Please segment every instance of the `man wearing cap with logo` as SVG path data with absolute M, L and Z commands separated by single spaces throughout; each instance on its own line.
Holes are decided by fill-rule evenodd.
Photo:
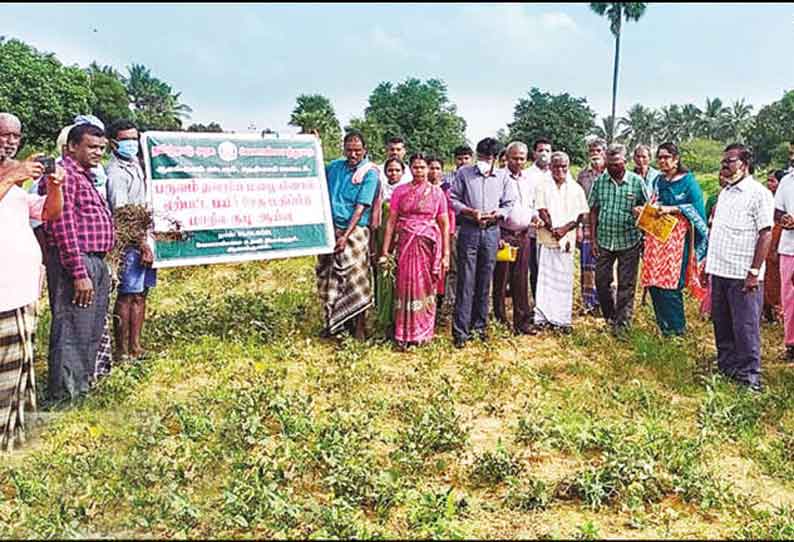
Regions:
M 507 167 L 498 172 L 506 183 L 514 185 L 517 197 L 514 206 L 505 220 L 500 221 L 501 233 L 500 248 L 506 244 L 519 248 L 515 262 L 503 261 L 496 261 L 493 282 L 493 300 L 495 317 L 502 323 L 508 324 L 505 303 L 507 285 L 509 280 L 513 309 L 513 329 L 516 334 L 535 334 L 529 300 L 529 270 L 530 258 L 533 247 L 530 224 L 536 215 L 535 204 L 535 194 L 538 187 L 536 179 L 529 176 L 524 168 L 528 155 L 528 148 L 523 142 L 515 141 L 507 145 L 506 154 Z
M 476 149 L 477 161 L 474 165 L 461 167 L 455 175 L 450 192 L 453 207 L 460 218 L 457 245 L 458 261 L 455 312 L 452 330 L 455 347 L 460 348 L 475 334 L 485 340 L 489 306 L 489 290 L 494 269 L 499 242 L 498 220 L 508 217 L 517 197 L 514 183 L 505 176 L 496 174 L 494 163 L 502 145 L 495 138 L 485 138 L 478 143 Z

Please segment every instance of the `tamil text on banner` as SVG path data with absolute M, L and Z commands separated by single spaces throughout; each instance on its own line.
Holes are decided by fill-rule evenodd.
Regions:
M 143 136 L 144 159 L 146 168 L 148 201 L 153 210 L 155 227 L 154 242 L 155 268 L 302 256 L 332 252 L 334 244 L 333 226 L 320 142 L 313 136 L 301 135 L 284 138 L 266 138 L 245 134 L 164 132 L 145 132 Z

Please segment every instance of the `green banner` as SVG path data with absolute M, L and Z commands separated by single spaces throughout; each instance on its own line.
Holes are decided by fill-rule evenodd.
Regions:
M 286 138 L 266 138 L 245 134 L 166 132 L 145 132 L 143 136 L 144 159 L 147 173 L 147 196 L 154 213 L 155 228 L 154 241 L 155 267 L 163 267 L 299 256 L 332 252 L 334 242 L 333 228 L 320 144 L 313 136 L 297 136 Z

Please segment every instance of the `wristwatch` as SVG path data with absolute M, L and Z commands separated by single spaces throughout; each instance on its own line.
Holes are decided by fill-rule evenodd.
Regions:
M 758 277 L 760 272 L 760 270 L 756 268 L 750 268 L 748 271 L 749 273 L 755 277 Z

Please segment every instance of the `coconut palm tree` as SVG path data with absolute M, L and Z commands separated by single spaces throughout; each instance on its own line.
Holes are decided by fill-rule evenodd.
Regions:
M 706 107 L 702 112 L 700 126 L 698 135 L 717 140 L 721 140 L 725 139 L 724 134 L 729 121 L 729 117 L 730 109 L 724 105 L 720 98 L 709 99 L 707 96 L 706 101 Z
M 638 144 L 644 143 L 654 147 L 656 143 L 658 136 L 660 116 L 657 112 L 640 104 L 636 104 L 627 111 L 627 117 L 621 117 L 618 121 L 618 127 L 623 129 L 619 135 L 620 140 L 624 142 L 632 148 Z
M 134 64 L 128 67 L 129 76 L 123 79 L 129 97 L 131 109 L 135 111 L 136 117 L 143 130 L 150 129 L 177 130 L 182 127 L 182 121 L 188 117 L 192 110 L 188 105 L 180 103 L 181 92 L 174 93 L 172 88 L 166 83 L 151 75 L 151 70 L 142 65 Z
M 697 136 L 702 122 L 702 112 L 698 107 L 693 104 L 687 104 L 682 107 L 683 127 L 681 138 L 683 140 L 689 140 Z
M 590 6 L 593 11 L 600 16 L 605 16 L 609 19 L 611 32 L 615 37 L 615 51 L 613 75 L 612 102 L 611 118 L 616 118 L 616 106 L 618 75 L 621 30 L 624 17 L 626 22 L 637 21 L 644 15 L 648 3 L 619 2 L 609 3 L 591 2 Z M 608 141 L 611 141 L 614 135 L 614 130 L 608 134 Z
M 747 132 L 752 120 L 752 115 L 753 105 L 745 103 L 745 99 L 743 98 L 740 100 L 736 100 L 732 105 L 728 112 L 729 124 L 729 128 L 726 133 L 732 141 L 736 141 L 743 143 Z

